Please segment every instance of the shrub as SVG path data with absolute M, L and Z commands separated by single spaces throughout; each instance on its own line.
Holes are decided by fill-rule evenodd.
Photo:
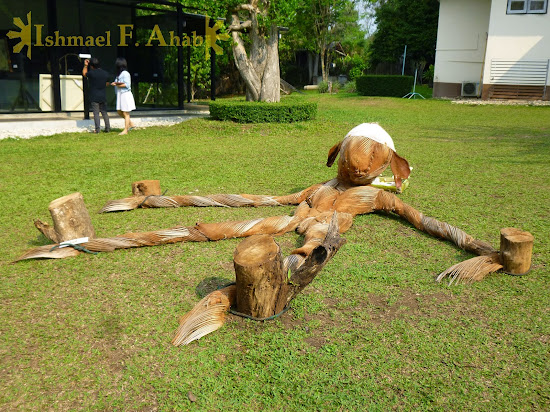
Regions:
M 434 77 L 434 65 L 430 65 L 428 69 L 425 71 L 424 72 L 422 78 L 429 83 L 430 83 L 433 81 Z
M 322 81 L 318 83 L 318 92 L 321 93 L 327 93 L 329 88 L 328 82 L 324 81 Z
M 363 73 L 364 69 L 362 69 L 358 67 L 354 67 L 349 70 L 349 78 L 352 80 L 357 79 L 355 78 L 359 77 L 364 74 Z
M 364 76 L 361 76 L 356 79 L 356 85 L 358 93 L 365 96 L 381 96 L 402 97 L 412 90 L 414 80 L 413 76 L 381 75 L 368 75 Z
M 308 102 L 281 102 L 277 103 L 255 102 L 250 102 L 226 100 L 212 101 L 209 105 L 211 117 L 216 120 L 229 120 L 241 123 L 265 123 L 269 122 L 288 123 L 314 119 L 317 112 L 317 107 L 316 103 Z
M 362 75 L 369 67 L 368 63 L 367 58 L 359 54 L 353 55 L 348 55 L 342 60 L 338 59 L 337 66 L 337 72 L 341 74 L 347 75 L 350 80 L 353 80 Z
M 356 81 L 354 80 L 353 80 L 346 82 L 342 87 L 342 91 L 349 93 L 355 93 L 357 90 L 356 85 Z

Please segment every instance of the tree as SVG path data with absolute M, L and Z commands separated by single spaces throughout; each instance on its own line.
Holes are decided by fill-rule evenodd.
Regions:
M 332 58 L 336 55 L 342 57 L 351 55 L 356 57 L 365 55 L 365 32 L 359 24 L 360 17 L 356 6 L 363 2 L 360 0 L 304 0 L 297 9 L 295 25 L 290 29 L 289 40 L 296 49 L 308 50 L 316 56 L 320 56 L 322 79 L 328 81 L 329 72 L 328 68 Z M 332 53 L 337 48 L 340 53 Z
M 383 2 L 378 2 L 376 9 L 376 21 L 377 29 L 370 47 L 371 53 L 371 61 L 373 65 L 382 62 L 394 62 L 398 61 L 403 52 L 405 44 L 407 47 L 407 57 L 418 63 L 430 63 L 434 61 L 439 9 L 439 0 L 388 0 Z
M 359 23 L 360 17 L 356 6 L 358 2 L 347 1 L 343 7 L 339 14 L 338 19 L 332 28 L 331 33 L 333 40 L 332 44 L 337 43 L 345 53 L 345 56 L 339 53 L 338 58 L 334 60 L 338 73 L 347 75 L 349 79 L 354 79 L 362 74 L 368 67 L 367 47 L 366 32 Z M 334 52 L 331 57 L 335 57 Z M 327 58 L 328 63 L 331 61 Z
M 349 16 L 350 7 L 352 10 L 354 2 L 350 0 L 304 0 L 301 4 L 297 11 L 296 23 L 305 48 L 315 53 L 318 53 L 320 57 L 322 77 L 324 81 L 328 81 L 328 55 L 329 47 L 336 41 L 342 40 L 335 35 L 337 32 L 336 28 L 339 23 L 343 26 L 347 23 L 354 23 L 345 18 Z
M 359 23 L 361 27 L 365 32 L 367 37 L 370 37 L 376 30 L 375 17 L 375 13 L 376 7 L 382 2 L 375 0 L 363 0 L 358 3 L 359 19 Z
M 228 31 L 231 35 L 233 42 L 232 49 L 235 63 L 246 85 L 246 100 L 257 101 L 276 102 L 280 101 L 280 77 L 278 44 L 279 40 L 279 27 L 291 22 L 295 15 L 297 0 L 250 0 L 244 4 L 229 0 L 228 7 Z
M 276 102 L 280 101 L 280 81 L 278 48 L 279 38 L 279 28 L 289 24 L 294 20 L 298 0 L 248 0 L 248 2 L 241 0 L 220 0 L 215 2 L 203 0 L 179 0 L 184 6 L 197 8 L 214 17 L 226 15 L 227 30 L 230 34 L 233 42 L 232 49 L 235 64 L 246 85 L 246 100 L 257 101 Z

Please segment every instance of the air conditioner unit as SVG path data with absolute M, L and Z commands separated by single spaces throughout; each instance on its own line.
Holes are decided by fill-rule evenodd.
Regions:
M 480 84 L 475 82 L 462 82 L 461 92 L 461 96 L 464 97 L 478 97 L 480 93 Z

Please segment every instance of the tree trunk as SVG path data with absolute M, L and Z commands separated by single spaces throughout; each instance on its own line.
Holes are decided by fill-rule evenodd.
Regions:
M 247 55 L 244 42 L 241 37 L 239 32 L 233 30 L 232 34 L 233 44 L 233 53 L 235 64 L 246 86 L 246 94 L 247 100 L 255 101 L 259 101 L 259 92 L 261 85 L 261 80 L 255 71 Z M 238 16 L 233 15 L 233 20 L 238 22 Z
M 311 52 L 307 52 L 307 56 L 308 72 L 308 84 L 312 84 L 313 72 L 313 57 Z
M 258 10 L 252 10 L 250 20 L 245 23 L 240 23 L 238 15 L 234 12 L 231 16 L 231 25 L 229 29 L 232 35 L 234 60 L 237 68 L 246 85 L 246 100 L 253 101 L 280 102 L 280 76 L 278 46 L 278 27 L 274 24 L 269 27 L 266 34 L 259 25 L 256 16 Z M 250 52 L 248 53 L 240 32 L 245 29 L 249 32 L 250 40 Z
M 47 237 L 57 243 L 84 237 L 95 238 L 95 232 L 91 222 L 90 216 L 86 208 L 82 195 L 78 192 L 57 199 L 51 202 L 49 206 L 49 210 L 53 221 L 53 231 L 51 226 L 41 222 L 39 220 L 35 221 L 35 226 Z
M 280 102 L 280 73 L 278 49 L 278 27 L 274 24 L 270 27 L 266 44 L 267 51 L 266 62 L 262 77 L 260 96 L 260 101 L 271 102 Z
M 326 70 L 325 60 L 326 56 L 326 49 L 323 45 L 321 48 L 320 54 L 321 66 L 322 77 L 323 81 L 328 82 L 328 78 Z
M 234 253 L 234 266 L 236 275 L 237 297 L 237 308 L 239 312 L 257 318 L 264 318 L 275 315 L 283 310 L 286 304 L 288 290 L 287 275 L 283 270 L 283 261 L 280 248 L 270 235 L 256 235 L 247 238 L 238 245 Z
M 132 183 L 132 192 L 133 196 L 157 196 L 161 195 L 160 180 L 143 180 L 141 181 L 137 181 Z
M 317 53 L 315 53 L 314 57 L 314 61 L 313 72 L 312 81 L 314 76 L 316 80 L 318 79 L 319 65 L 319 54 Z M 315 82 L 318 83 L 318 81 Z M 312 84 L 314 84 L 313 81 Z
M 502 264 L 505 272 L 514 275 L 522 275 L 527 273 L 531 267 L 531 260 L 534 237 L 529 232 L 525 232 L 515 228 L 505 228 L 501 230 L 501 235 L 500 252 Z
M 251 17 L 251 28 L 249 31 L 249 35 L 251 42 L 249 50 L 249 58 L 253 68 L 261 80 L 263 78 L 263 74 L 266 68 L 268 51 L 265 33 L 259 26 L 256 14 L 252 12 Z

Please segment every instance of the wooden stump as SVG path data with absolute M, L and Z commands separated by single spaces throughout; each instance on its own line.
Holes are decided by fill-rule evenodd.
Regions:
M 152 195 L 157 196 L 161 195 L 160 180 L 143 180 L 141 181 L 137 181 L 132 183 L 132 192 L 133 196 L 150 196 Z
M 283 310 L 286 304 L 288 289 L 287 284 L 288 280 L 287 275 L 283 270 L 283 261 L 279 245 L 268 235 L 256 235 L 247 238 L 238 245 L 234 253 L 234 265 L 236 276 L 237 298 L 237 310 L 242 313 L 257 318 L 264 318 L 275 315 Z
M 95 234 L 94 229 L 92 225 L 90 216 L 84 203 L 83 196 L 77 192 L 54 200 L 49 204 L 49 209 L 53 222 L 56 235 L 56 239 L 58 243 L 69 240 L 85 237 L 94 238 Z
M 533 235 L 528 232 L 522 231 L 516 228 L 503 228 L 501 232 L 500 254 L 504 271 L 513 275 L 522 275 L 527 273 L 531 267 L 531 261 L 534 239 Z

